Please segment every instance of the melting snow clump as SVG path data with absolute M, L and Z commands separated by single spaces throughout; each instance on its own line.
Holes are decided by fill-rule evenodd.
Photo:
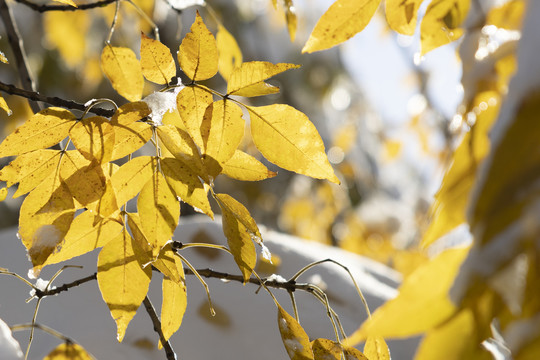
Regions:
M 177 95 L 185 86 L 178 86 L 173 89 L 173 91 L 155 92 L 145 97 L 142 101 L 146 102 L 151 111 L 150 117 L 154 125 L 157 126 L 163 125 L 162 119 L 166 112 L 171 112 L 177 109 L 177 105 L 176 100 Z

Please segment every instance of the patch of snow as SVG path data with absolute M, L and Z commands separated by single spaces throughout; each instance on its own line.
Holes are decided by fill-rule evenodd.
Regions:
M 23 359 L 23 353 L 18 342 L 14 339 L 10 327 L 0 318 L 0 349 L 1 359 L 6 360 L 18 360 Z
M 145 97 L 142 101 L 146 102 L 151 112 L 149 116 L 154 125 L 157 126 L 163 125 L 162 120 L 163 116 L 168 112 L 171 112 L 177 109 L 177 104 L 176 100 L 177 94 L 185 87 L 181 85 L 176 87 L 171 91 L 155 92 Z

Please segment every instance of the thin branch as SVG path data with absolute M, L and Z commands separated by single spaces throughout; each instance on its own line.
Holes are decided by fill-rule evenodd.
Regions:
M 39 101 L 55 106 L 63 107 L 64 108 L 85 111 L 87 107 L 83 104 L 71 100 L 67 100 L 57 97 L 50 97 L 42 95 L 38 92 L 24 89 L 20 89 L 13 85 L 0 82 L 0 90 L 8 94 L 20 96 L 34 101 Z M 114 110 L 106 109 L 95 107 L 88 111 L 98 115 L 106 117 L 110 117 L 114 115 Z M 1 3 L 4 0 L 0 0 Z
M 35 92 L 36 88 L 28 67 L 26 56 L 24 49 L 23 42 L 13 17 L 11 12 L 5 0 L 0 0 L 0 15 L 7 33 L 9 42 L 15 58 L 20 78 L 23 88 L 27 91 L 31 91 Z M 38 103 L 30 101 L 29 103 L 32 110 L 35 113 L 40 111 L 40 107 Z
M 27 0 L 14 0 L 17 2 L 31 8 L 36 11 L 41 13 L 49 11 L 71 11 L 86 10 L 96 8 L 103 7 L 115 2 L 117 0 L 101 0 L 94 3 L 85 4 L 81 4 L 75 7 L 68 5 L 49 5 L 45 4 L 39 5 Z
M 25 330 L 31 328 L 35 328 L 43 331 L 62 340 L 66 342 L 75 343 L 76 343 L 74 340 L 55 330 L 47 326 L 37 323 L 31 324 L 33 323 L 28 323 L 30 324 L 18 324 L 11 326 L 10 325 L 10 330 L 13 332 Z
M 175 353 L 169 341 L 165 339 L 161 327 L 161 323 L 152 304 L 147 296 L 146 296 L 143 301 L 144 306 L 152 321 L 155 330 L 158 334 L 162 345 L 164 350 L 165 350 L 166 356 L 168 360 L 176 360 L 177 358 Z

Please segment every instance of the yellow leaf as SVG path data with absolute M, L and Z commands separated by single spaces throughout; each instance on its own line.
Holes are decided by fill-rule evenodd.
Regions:
M 498 7 L 492 8 L 489 12 L 486 19 L 486 24 L 494 25 L 500 28 L 508 30 L 520 30 L 523 24 L 522 20 L 525 10 L 525 2 L 522 0 L 511 0 Z
M 237 264 L 241 271 L 244 278 L 244 284 L 248 280 L 256 264 L 256 251 L 253 243 L 252 236 L 261 238 L 258 228 L 248 211 L 244 206 L 233 198 L 226 194 L 216 194 L 215 197 L 222 211 L 223 218 L 222 223 L 224 233 L 227 238 L 230 250 Z
M 144 81 L 140 63 L 137 59 L 134 52 L 130 48 L 105 46 L 101 56 L 101 63 L 102 69 L 116 91 L 125 98 L 130 101 L 137 101 L 141 99 L 144 86 Z
M 334 341 L 322 338 L 320 338 L 311 342 L 311 346 L 314 356 L 314 360 L 341 360 L 342 348 L 340 344 Z
M 218 65 L 219 73 L 227 82 L 234 69 L 242 64 L 243 58 L 241 50 L 238 45 L 235 38 L 228 32 L 226 28 L 219 24 L 216 39 L 219 57 Z
M 347 40 L 365 28 L 375 13 L 379 5 L 381 0 L 336 0 L 319 20 L 303 49 L 302 53 L 308 52 L 309 53 L 327 49 L 337 45 Z
M 57 246 L 56 251 L 47 258 L 44 265 L 54 264 L 74 258 L 104 246 L 112 239 L 116 237 L 122 230 L 122 224 L 116 221 L 108 219 L 104 219 L 96 215 L 90 211 L 86 211 L 75 217 L 63 239 Z
M 201 135 L 201 126 L 206 108 L 213 102 L 212 94 L 204 89 L 194 86 L 188 86 L 183 89 L 180 92 L 177 96 L 177 108 L 183 122 L 187 131 L 199 148 L 203 149 L 203 143 Z
M 92 163 L 93 164 L 79 163 L 75 152 L 71 151 L 64 154 L 65 158 L 60 169 L 60 176 L 69 189 L 72 195 L 81 205 L 85 207 L 101 198 L 105 191 L 106 177 L 100 164 Z
M 314 360 L 314 355 L 310 345 L 309 339 L 301 325 L 278 304 L 278 327 L 286 350 L 291 360 Z
M 242 116 L 242 111 L 240 107 L 231 101 L 225 100 L 220 100 L 211 104 L 206 110 L 201 128 L 201 132 L 203 143 L 203 157 L 206 168 L 210 176 L 215 177 L 221 172 L 222 164 L 229 160 L 234 154 L 242 139 L 244 134 L 245 122 Z
M 69 67 L 75 67 L 81 65 L 85 61 L 86 57 L 87 33 L 91 23 L 89 15 L 86 11 L 75 11 L 71 12 L 55 11 L 49 11 L 44 14 L 44 26 L 46 38 L 50 44 L 57 48 L 62 58 Z
M 79 7 L 71 0 L 54 0 L 54 1 L 64 4 L 69 5 L 76 8 Z M 73 14 L 72 12 L 71 14 Z
M 51 107 L 41 111 L 34 115 L 5 139 L 0 145 L 0 157 L 18 155 L 30 152 L 35 150 L 48 148 L 58 143 L 62 140 L 67 137 L 70 129 L 75 123 L 76 118 L 72 113 L 64 109 Z
M 191 27 L 190 31 L 183 40 L 179 48 L 178 59 L 180 66 L 186 75 L 191 79 L 195 81 L 205 80 L 214 76 L 218 70 L 218 51 L 215 38 L 205 25 L 197 10 L 195 21 Z
M 124 337 L 127 326 L 145 297 L 147 293 L 151 277 L 151 267 L 146 267 L 143 269 L 137 258 L 133 243 L 134 241 L 125 228 L 121 233 L 106 244 L 101 251 L 98 257 L 98 265 L 97 280 L 103 298 L 110 310 L 111 314 L 117 325 L 117 339 L 120 343 Z
M 175 255 L 175 253 L 170 242 L 161 249 L 161 250 L 156 260 L 151 264 L 155 267 L 166 277 L 175 282 L 181 284 L 185 282 L 183 266 L 181 261 L 179 257 Z
M 62 241 L 70 226 L 75 212 L 75 208 L 73 200 L 68 188 L 60 178 L 57 172 L 53 172 L 38 186 L 27 196 L 21 206 L 19 220 L 19 235 L 28 252 L 30 258 L 34 267 L 34 275 L 38 275 L 44 263 Z
M 287 28 L 289 33 L 291 42 L 295 40 L 296 31 L 297 27 L 297 19 L 294 5 L 292 1 L 293 0 L 285 0 L 285 15 L 287 24 Z
M 12 111 L 9 107 L 7 103 L 4 98 L 0 95 L 0 109 L 4 110 L 8 116 L 10 116 L 12 115 Z M 0 51 L 0 55 L 2 55 L 1 53 Z
M 134 246 L 136 243 L 136 248 L 140 250 L 141 253 L 138 260 L 144 264 L 150 263 L 154 264 L 155 261 L 157 261 L 153 253 L 153 250 L 146 236 L 143 232 L 139 214 L 137 213 L 127 213 L 129 227 L 134 241 Z
M 326 157 L 323 142 L 315 127 L 309 120 L 306 115 L 290 106 L 281 104 L 258 107 L 248 107 L 251 121 L 251 132 L 253 140 L 258 150 L 271 162 L 285 169 L 315 178 L 327 179 L 335 183 L 340 183 Z
M 476 180 L 476 175 L 478 167 L 489 151 L 489 141 L 488 134 L 499 112 L 499 105 L 489 107 L 477 116 L 477 121 L 473 127 L 463 138 L 460 144 L 454 153 L 451 166 L 444 176 L 441 187 L 435 196 L 435 200 L 432 210 L 432 220 L 422 239 L 422 245 L 427 247 L 443 235 L 466 221 L 465 215 L 472 188 Z M 491 98 L 500 99 L 496 92 L 486 92 L 479 95 L 474 103 L 489 102 Z
M 119 107 L 111 118 L 111 124 L 114 125 L 127 126 L 148 116 L 151 112 L 146 102 L 142 101 L 133 102 L 127 103 Z
M 258 61 L 254 61 L 252 62 L 242 63 L 241 65 L 233 70 L 228 81 L 227 92 L 228 95 L 234 95 L 250 97 L 264 95 L 278 92 L 280 89 L 265 83 L 264 80 L 290 69 L 300 68 L 300 65 L 285 63 L 271 64 L 273 63 Z
M 77 150 L 87 159 L 91 161 L 95 160 L 102 164 L 111 160 L 113 150 L 115 143 L 115 134 L 113 126 L 110 123 L 108 119 L 98 116 L 93 116 L 95 117 L 86 118 L 76 123 L 70 130 L 70 137 Z
M 385 0 L 386 18 L 390 28 L 399 33 L 406 35 L 413 35 L 416 28 L 418 9 L 423 0 Z
M 140 51 L 141 57 L 141 64 L 142 72 L 145 78 L 150 81 L 159 84 L 168 84 L 171 79 L 176 76 L 176 66 L 174 60 L 168 47 L 167 47 L 160 42 L 152 39 L 141 33 L 141 47 Z
M 422 55 L 438 47 L 449 43 L 457 39 L 462 36 L 463 31 L 460 27 L 467 15 L 470 5 L 470 0 L 433 0 L 428 7 L 421 23 L 421 51 Z
M 157 165 L 154 157 L 146 156 L 139 157 L 136 157 L 120 167 L 117 172 L 111 176 L 111 182 L 116 194 L 118 204 L 122 205 L 137 195 L 154 173 Z
M 368 359 L 364 354 L 357 349 L 353 347 L 350 347 L 344 346 L 343 351 L 344 356 L 345 354 L 345 360 L 371 360 L 371 358 Z
M 94 359 L 84 348 L 77 344 L 71 342 L 67 342 L 59 345 L 48 354 L 43 360 L 92 360 Z
M 61 152 L 58 150 L 36 150 L 19 156 L 8 165 L 0 170 L 0 180 L 7 182 L 7 188 L 19 182 L 18 188 L 12 198 L 16 198 L 32 190 L 42 182 L 59 164 Z
M 0 189 L 0 202 L 4 201 L 6 198 L 8 194 L 8 189 L 5 187 L 1 188 Z
M 419 346 L 415 358 L 417 360 L 444 359 L 453 360 L 486 360 L 493 359 L 489 352 L 478 345 L 485 339 L 480 339 L 478 331 L 475 325 L 475 319 L 470 309 L 463 309 L 448 321 L 439 326 L 429 331 L 425 336 Z
M 171 158 L 163 158 L 161 161 L 161 168 L 167 182 L 172 189 L 176 196 L 193 207 L 197 211 L 201 212 L 213 218 L 213 213 L 207 197 L 207 193 L 205 188 L 199 179 L 196 172 L 195 174 L 192 169 L 183 162 L 177 159 Z
M 161 312 L 161 327 L 165 340 L 168 340 L 172 334 L 173 334 L 180 328 L 187 305 L 187 295 L 186 290 L 185 277 L 181 262 L 178 267 L 180 274 L 181 281 L 179 282 L 174 281 L 166 277 L 163 278 L 162 289 L 163 296 Z
M 111 156 L 111 161 L 122 158 L 136 151 L 149 141 L 152 135 L 152 131 L 151 126 L 147 123 L 139 121 L 143 119 L 150 114 L 150 110 L 145 102 L 133 102 L 125 104 L 119 108 L 112 117 L 110 122 L 113 127 L 115 135 L 113 152 Z
M 190 167 L 193 173 L 201 177 L 204 181 L 209 182 L 208 175 L 207 175 L 196 145 L 191 137 L 186 132 L 171 125 L 164 125 L 156 128 L 159 138 L 165 146 L 174 157 Z
M 222 165 L 222 173 L 229 177 L 239 180 L 246 181 L 257 181 L 262 180 L 276 176 L 278 174 L 272 171 L 271 171 L 262 163 L 250 155 L 242 151 L 237 149 L 232 157 Z
M 387 302 L 375 311 L 371 319 L 367 320 L 358 330 L 347 339 L 347 344 L 353 344 L 363 340 L 369 336 L 386 338 L 405 337 L 419 334 L 432 328 L 450 317 L 457 309 L 448 297 L 449 290 L 452 285 L 460 266 L 468 252 L 468 248 L 452 249 L 447 250 L 429 262 L 420 266 L 417 270 L 407 277 L 401 286 L 397 297 Z
M 380 337 L 376 337 L 368 336 L 368 337 L 364 346 L 364 355 L 370 360 L 390 360 L 390 352 L 384 338 Z
M 175 195 L 162 175 L 157 171 L 148 182 L 143 187 L 139 195 L 137 203 L 138 212 L 140 216 L 142 230 L 153 250 L 153 255 L 157 256 L 160 250 L 171 237 L 178 224 L 178 220 L 180 215 L 180 205 Z

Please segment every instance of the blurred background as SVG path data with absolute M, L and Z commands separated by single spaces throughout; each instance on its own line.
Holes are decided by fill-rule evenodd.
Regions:
M 259 224 L 307 239 L 336 246 L 376 259 L 406 275 L 428 257 L 418 244 L 429 220 L 429 210 L 461 128 L 453 125 L 452 119 L 463 96 L 460 65 L 455 44 L 446 45 L 421 57 L 419 37 L 398 35 L 387 27 L 382 6 L 365 30 L 339 47 L 312 54 L 301 54 L 301 50 L 316 22 L 333 1 L 329 0 L 294 0 L 298 26 L 295 41 L 290 40 L 281 0 L 276 10 L 270 0 L 207 0 L 206 6 L 185 6 L 205 4 L 203 0 L 132 0 L 136 6 L 155 20 L 162 41 L 175 55 L 181 40 L 192 24 L 197 9 L 214 35 L 219 20 L 236 39 L 246 61 L 259 60 L 300 64 L 301 68 L 278 75 L 268 82 L 281 88 L 281 93 L 258 98 L 242 99 L 247 104 L 259 105 L 287 103 L 307 114 L 323 137 L 328 157 L 341 181 L 340 186 L 287 172 L 265 162 L 270 169 L 278 172 L 277 177 L 259 182 L 240 182 L 221 175 L 216 181 L 217 191 L 229 193 L 245 205 Z M 127 101 L 116 94 L 100 70 L 100 55 L 109 33 L 115 10 L 114 4 L 86 11 L 39 13 L 20 3 L 10 2 L 10 6 L 17 21 L 39 93 L 84 103 L 93 98 L 110 98 L 120 105 Z M 115 46 L 127 46 L 139 54 L 140 30 L 152 37 L 152 27 L 128 1 L 120 3 L 118 22 L 110 43 Z M 14 115 L 0 111 L 1 136 L 5 137 L 31 115 L 26 99 L 2 93 Z M 16 226 L 20 200 L 8 197 L 7 201 L 0 203 L 0 227 Z M 2 82 L 20 86 L 15 61 L 0 65 L 0 78 Z M 1 27 L 0 49 L 9 59 L 13 59 L 3 26 Z M 226 83 L 218 75 L 205 84 L 218 90 L 224 90 Z M 260 158 L 246 131 L 245 151 Z M 145 96 L 160 89 L 146 81 Z M 193 210 L 182 208 L 182 216 L 188 216 Z M 11 159 L 1 159 L 3 167 Z

